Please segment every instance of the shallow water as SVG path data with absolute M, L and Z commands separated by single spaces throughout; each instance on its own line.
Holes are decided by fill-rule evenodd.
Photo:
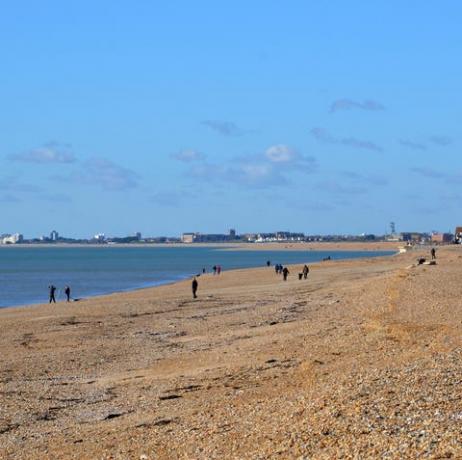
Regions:
M 272 263 L 291 264 L 316 262 L 330 255 L 332 259 L 371 257 L 391 254 L 391 251 L 322 251 L 306 250 L 300 251 L 242 250 L 223 250 L 221 248 L 199 247 L 52 247 L 4 247 L 0 249 L 0 307 L 46 302 L 48 298 L 48 284 L 54 284 L 58 288 L 56 297 L 58 301 L 64 299 L 64 285 L 71 285 L 73 298 L 79 298 L 168 283 L 189 277 L 201 272 L 203 267 L 210 273 L 212 265 L 220 265 L 224 270 L 265 266 L 268 259 Z

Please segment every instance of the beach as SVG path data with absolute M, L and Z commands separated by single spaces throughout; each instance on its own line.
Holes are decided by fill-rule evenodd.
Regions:
M 312 263 L 307 281 L 297 279 L 302 265 L 289 266 L 289 280 L 284 283 L 271 267 L 229 271 L 199 277 L 198 299 L 192 300 L 191 281 L 92 298 L 79 302 L 0 309 L 0 394 L 0 458 L 166 459 L 367 458 L 461 458 L 462 416 L 461 406 L 462 308 L 459 283 L 462 278 L 462 249 L 453 245 L 437 249 L 437 265 L 414 265 L 418 257 L 429 257 L 429 248 L 418 248 L 405 254 L 373 258 Z

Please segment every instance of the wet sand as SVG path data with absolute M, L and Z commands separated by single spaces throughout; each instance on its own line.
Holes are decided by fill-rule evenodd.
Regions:
M 0 458 L 226 459 L 307 458 L 460 458 L 462 433 L 462 305 L 461 299 L 462 247 L 445 247 L 437 250 L 437 266 L 411 266 L 420 255 L 428 256 L 428 248 L 397 256 L 349 261 L 329 261 L 311 265 L 309 280 L 297 280 L 301 266 L 293 266 L 287 283 L 270 268 L 224 272 L 219 276 L 207 275 L 199 278 L 198 300 L 192 300 L 190 281 L 154 288 L 94 298 L 79 302 L 0 310 Z

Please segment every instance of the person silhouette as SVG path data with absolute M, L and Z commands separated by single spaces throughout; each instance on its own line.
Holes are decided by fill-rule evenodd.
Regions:
M 194 277 L 192 283 L 192 288 L 193 298 L 197 298 L 197 295 L 196 295 L 198 287 L 198 282 L 196 278 L 197 277 Z
M 56 303 L 55 295 L 56 287 L 53 285 L 51 285 L 47 288 L 49 288 L 49 303 Z
M 67 285 L 64 290 L 65 296 L 66 294 L 67 302 L 71 301 L 70 300 L 70 297 L 71 291 L 70 287 Z

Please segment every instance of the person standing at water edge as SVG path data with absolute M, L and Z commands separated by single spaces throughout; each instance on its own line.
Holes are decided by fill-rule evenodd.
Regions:
M 56 287 L 53 285 L 51 285 L 47 288 L 49 288 L 49 303 L 56 303 L 55 295 Z
M 290 272 L 289 271 L 287 267 L 284 267 L 282 271 L 283 275 L 284 282 L 285 281 L 287 281 L 287 277 Z
M 197 293 L 198 286 L 198 282 L 196 278 L 194 276 L 192 283 L 192 288 L 193 298 L 197 298 L 196 291 Z
M 64 292 L 67 298 L 67 302 L 71 301 L 70 300 L 70 298 L 71 290 L 69 286 L 66 286 L 64 290 Z

